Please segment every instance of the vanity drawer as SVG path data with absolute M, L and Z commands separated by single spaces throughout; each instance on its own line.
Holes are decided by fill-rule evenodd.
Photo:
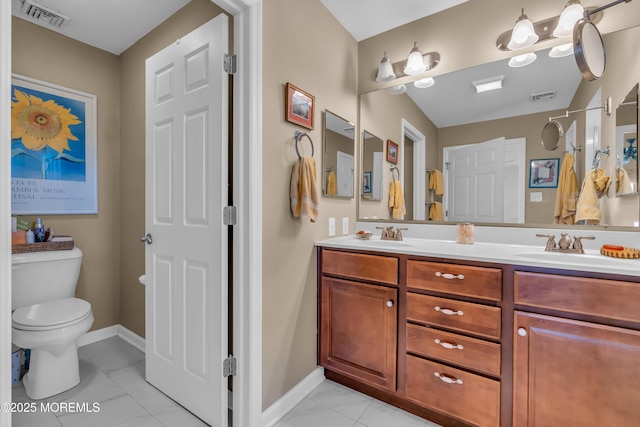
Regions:
M 482 298 L 497 301 L 501 301 L 502 291 L 502 271 L 499 269 L 452 264 L 436 263 L 423 261 L 409 260 L 407 264 L 407 283 L 408 287 Z
M 419 358 L 411 355 L 406 355 L 406 365 L 405 394 L 408 400 L 418 404 L 450 415 L 473 425 L 484 427 L 498 426 L 500 414 L 500 382 Z
M 636 304 L 640 299 L 640 283 L 569 276 L 565 276 L 517 271 L 514 278 L 514 302 L 518 304 L 602 317 L 625 321 L 640 322 L 640 312 Z
M 407 293 L 407 320 L 445 327 L 456 331 L 467 332 L 489 338 L 500 339 L 501 325 L 501 308 L 448 299 L 435 297 L 413 293 Z
M 336 275 L 351 278 L 367 280 L 396 285 L 398 284 L 398 259 L 393 257 L 344 252 L 324 249 L 322 252 L 322 272 L 328 274 Z
M 501 345 L 494 343 L 457 334 L 445 332 L 437 329 L 411 324 L 407 324 L 407 351 L 422 356 L 436 359 L 494 376 L 500 377 Z

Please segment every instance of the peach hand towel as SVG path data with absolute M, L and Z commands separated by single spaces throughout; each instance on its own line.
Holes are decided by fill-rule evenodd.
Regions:
M 616 168 L 616 195 L 621 195 L 628 194 L 632 192 L 632 188 L 629 176 L 627 172 L 624 168 L 618 167 L 620 168 Z
M 573 166 L 574 162 L 574 156 L 568 152 L 565 156 L 560 170 L 558 188 L 556 193 L 556 197 L 554 213 L 554 223 L 559 224 L 575 224 L 576 202 L 576 197 L 578 193 L 577 180 Z
M 432 202 L 429 211 L 429 220 L 444 220 L 444 212 L 443 208 L 442 203 L 438 202 Z
M 429 178 L 429 189 L 435 190 L 435 194 L 441 196 L 444 194 L 444 181 L 442 172 L 436 169 L 431 171 Z
M 315 159 L 311 157 L 302 157 L 299 161 L 294 164 L 291 177 L 290 192 L 290 199 L 292 212 L 294 217 L 307 216 L 313 222 L 315 222 L 318 214 L 318 195 L 316 187 L 316 166 Z
M 601 215 L 598 199 L 606 193 L 610 184 L 611 178 L 605 174 L 604 169 L 598 168 L 588 172 L 583 182 L 579 198 L 577 203 L 576 216 L 576 222 L 585 220 L 588 224 L 600 223 Z
M 402 186 L 399 180 L 393 180 L 391 183 L 389 193 L 389 207 L 391 211 L 393 219 L 400 219 L 406 214 L 406 210 L 405 203 L 402 191 Z
M 337 180 L 336 175 L 334 171 L 332 171 L 328 173 L 327 178 L 327 195 L 336 195 L 337 193 Z

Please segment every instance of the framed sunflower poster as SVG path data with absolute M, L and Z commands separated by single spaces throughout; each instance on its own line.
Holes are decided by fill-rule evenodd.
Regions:
M 97 214 L 97 167 L 96 96 L 21 76 L 13 75 L 11 91 L 11 144 L 12 214 Z

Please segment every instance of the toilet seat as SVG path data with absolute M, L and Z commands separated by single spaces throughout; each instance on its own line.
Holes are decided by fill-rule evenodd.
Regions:
M 22 307 L 15 310 L 12 316 L 12 326 L 16 329 L 28 331 L 43 331 L 63 328 L 79 322 L 85 319 L 91 315 L 91 305 L 86 301 L 76 298 L 68 298 L 49 302 Z

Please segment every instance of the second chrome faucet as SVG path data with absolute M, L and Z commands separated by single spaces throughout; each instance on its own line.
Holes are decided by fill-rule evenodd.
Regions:
M 548 238 L 545 247 L 545 251 L 551 251 L 569 253 L 575 253 L 584 254 L 582 242 L 583 239 L 594 240 L 595 236 L 574 236 L 573 241 L 567 233 L 561 233 L 560 238 L 556 245 L 555 235 L 551 234 L 536 234 L 537 237 L 543 237 Z

